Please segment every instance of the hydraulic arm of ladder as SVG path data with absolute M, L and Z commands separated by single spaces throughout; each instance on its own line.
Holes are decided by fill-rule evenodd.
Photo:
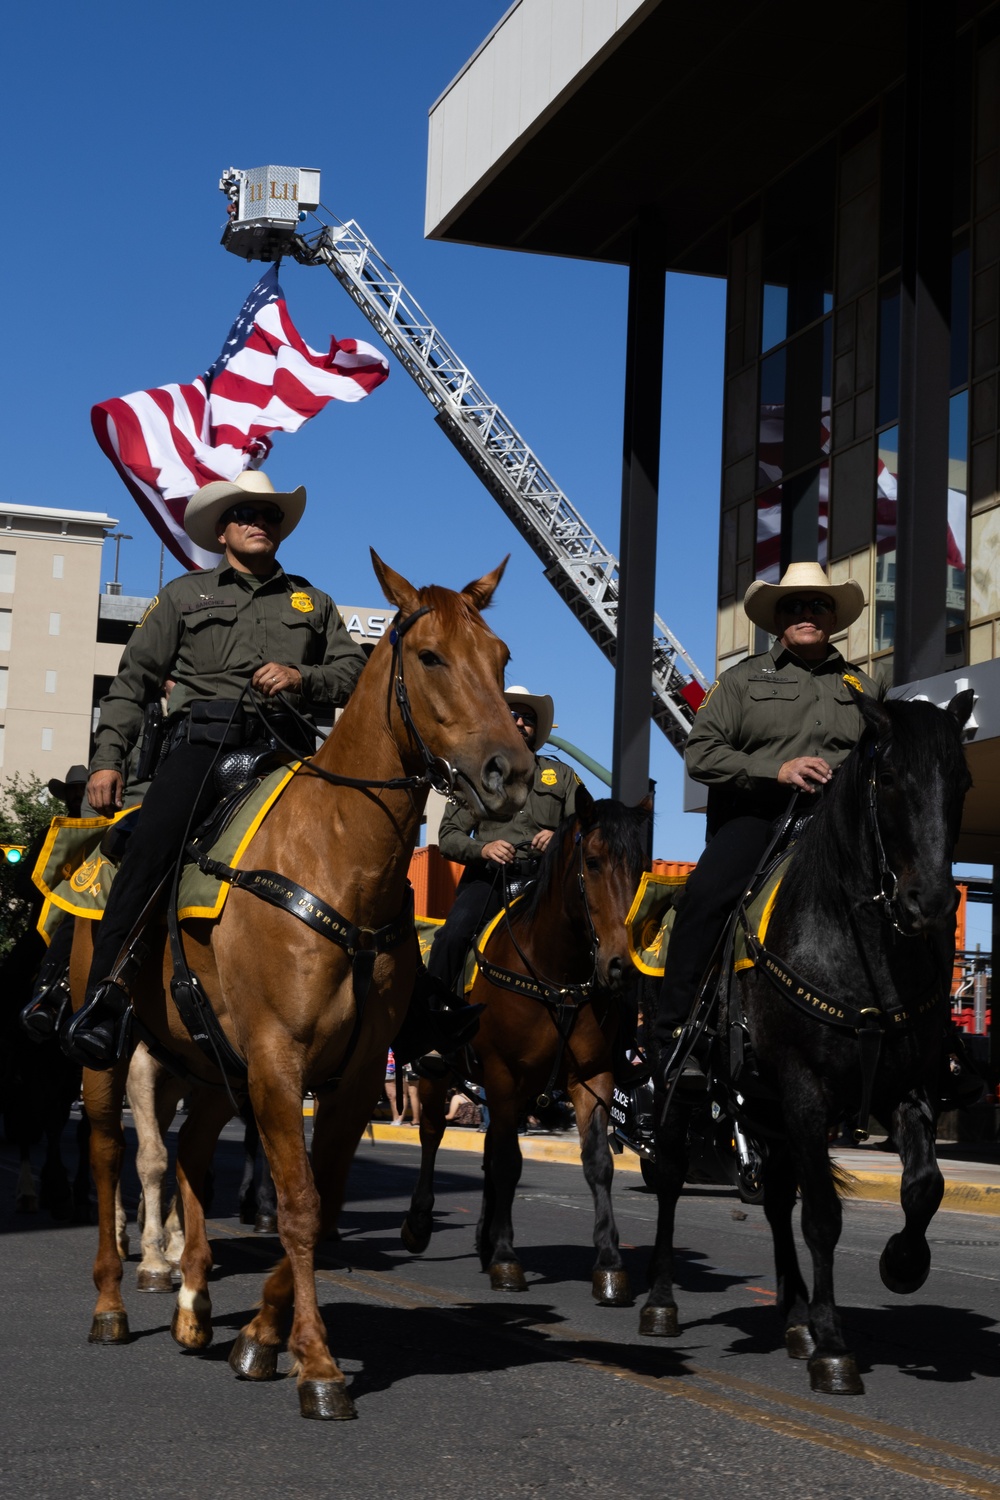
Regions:
M 606 550 L 499 407 L 486 394 L 355 221 L 331 224 L 296 240 L 296 257 L 306 263 L 327 265 L 434 407 L 438 423 L 542 561 L 545 575 L 610 661 L 615 658 L 619 588 L 619 560 Z M 659 616 L 654 616 L 650 714 L 677 750 L 681 751 L 708 683 Z

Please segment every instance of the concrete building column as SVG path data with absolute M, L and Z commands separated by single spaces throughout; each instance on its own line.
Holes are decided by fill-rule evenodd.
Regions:
M 665 266 L 659 238 L 651 216 L 641 215 L 633 233 L 630 258 L 625 391 L 619 585 L 613 739 L 613 796 L 633 805 L 648 792 L 652 691 L 652 624 L 655 611 L 655 582 L 665 294 Z

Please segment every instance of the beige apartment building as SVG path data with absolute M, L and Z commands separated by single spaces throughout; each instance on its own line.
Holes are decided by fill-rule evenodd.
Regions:
M 117 525 L 116 519 L 102 512 L 8 504 L 0 510 L 0 785 L 16 773 L 25 778 L 36 775 L 44 781 L 63 776 L 70 765 L 88 760 L 95 679 L 115 675 L 122 645 L 100 640 L 102 541 Z

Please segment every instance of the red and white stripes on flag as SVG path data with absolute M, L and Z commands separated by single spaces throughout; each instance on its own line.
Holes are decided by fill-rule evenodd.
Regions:
M 328 355 L 308 347 L 292 324 L 277 278 L 277 267 L 272 267 L 251 292 L 230 332 L 220 356 L 207 374 L 188 385 L 172 384 L 95 404 L 91 418 L 96 438 L 151 524 L 174 556 L 188 568 L 216 566 L 218 558 L 197 548 L 182 529 L 187 500 L 200 486 L 218 479 L 232 480 L 247 467 L 258 467 L 270 451 L 272 431 L 294 432 L 332 400 L 359 401 L 388 377 L 388 359 L 373 347 L 358 340 L 332 340 Z

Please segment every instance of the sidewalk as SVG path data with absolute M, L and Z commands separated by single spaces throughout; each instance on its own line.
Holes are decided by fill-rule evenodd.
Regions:
M 942 1209 L 1000 1217 L 1000 1148 L 964 1147 L 942 1142 L 938 1147 L 940 1167 L 946 1180 Z M 901 1164 L 896 1154 L 880 1151 L 876 1145 L 857 1148 L 834 1148 L 831 1153 L 834 1160 L 849 1176 L 850 1198 L 898 1203 Z M 575 1131 L 555 1133 L 532 1133 L 518 1137 L 525 1159 L 579 1163 L 579 1145 Z M 474 1129 L 453 1127 L 446 1130 L 441 1148 L 481 1154 L 484 1136 Z M 374 1140 L 418 1146 L 418 1132 L 410 1126 L 395 1127 L 376 1121 L 371 1128 Z M 640 1173 L 639 1157 L 627 1150 L 614 1158 L 616 1173 Z M 969 1161 L 952 1154 L 963 1152 L 970 1155 L 993 1156 L 992 1160 Z

